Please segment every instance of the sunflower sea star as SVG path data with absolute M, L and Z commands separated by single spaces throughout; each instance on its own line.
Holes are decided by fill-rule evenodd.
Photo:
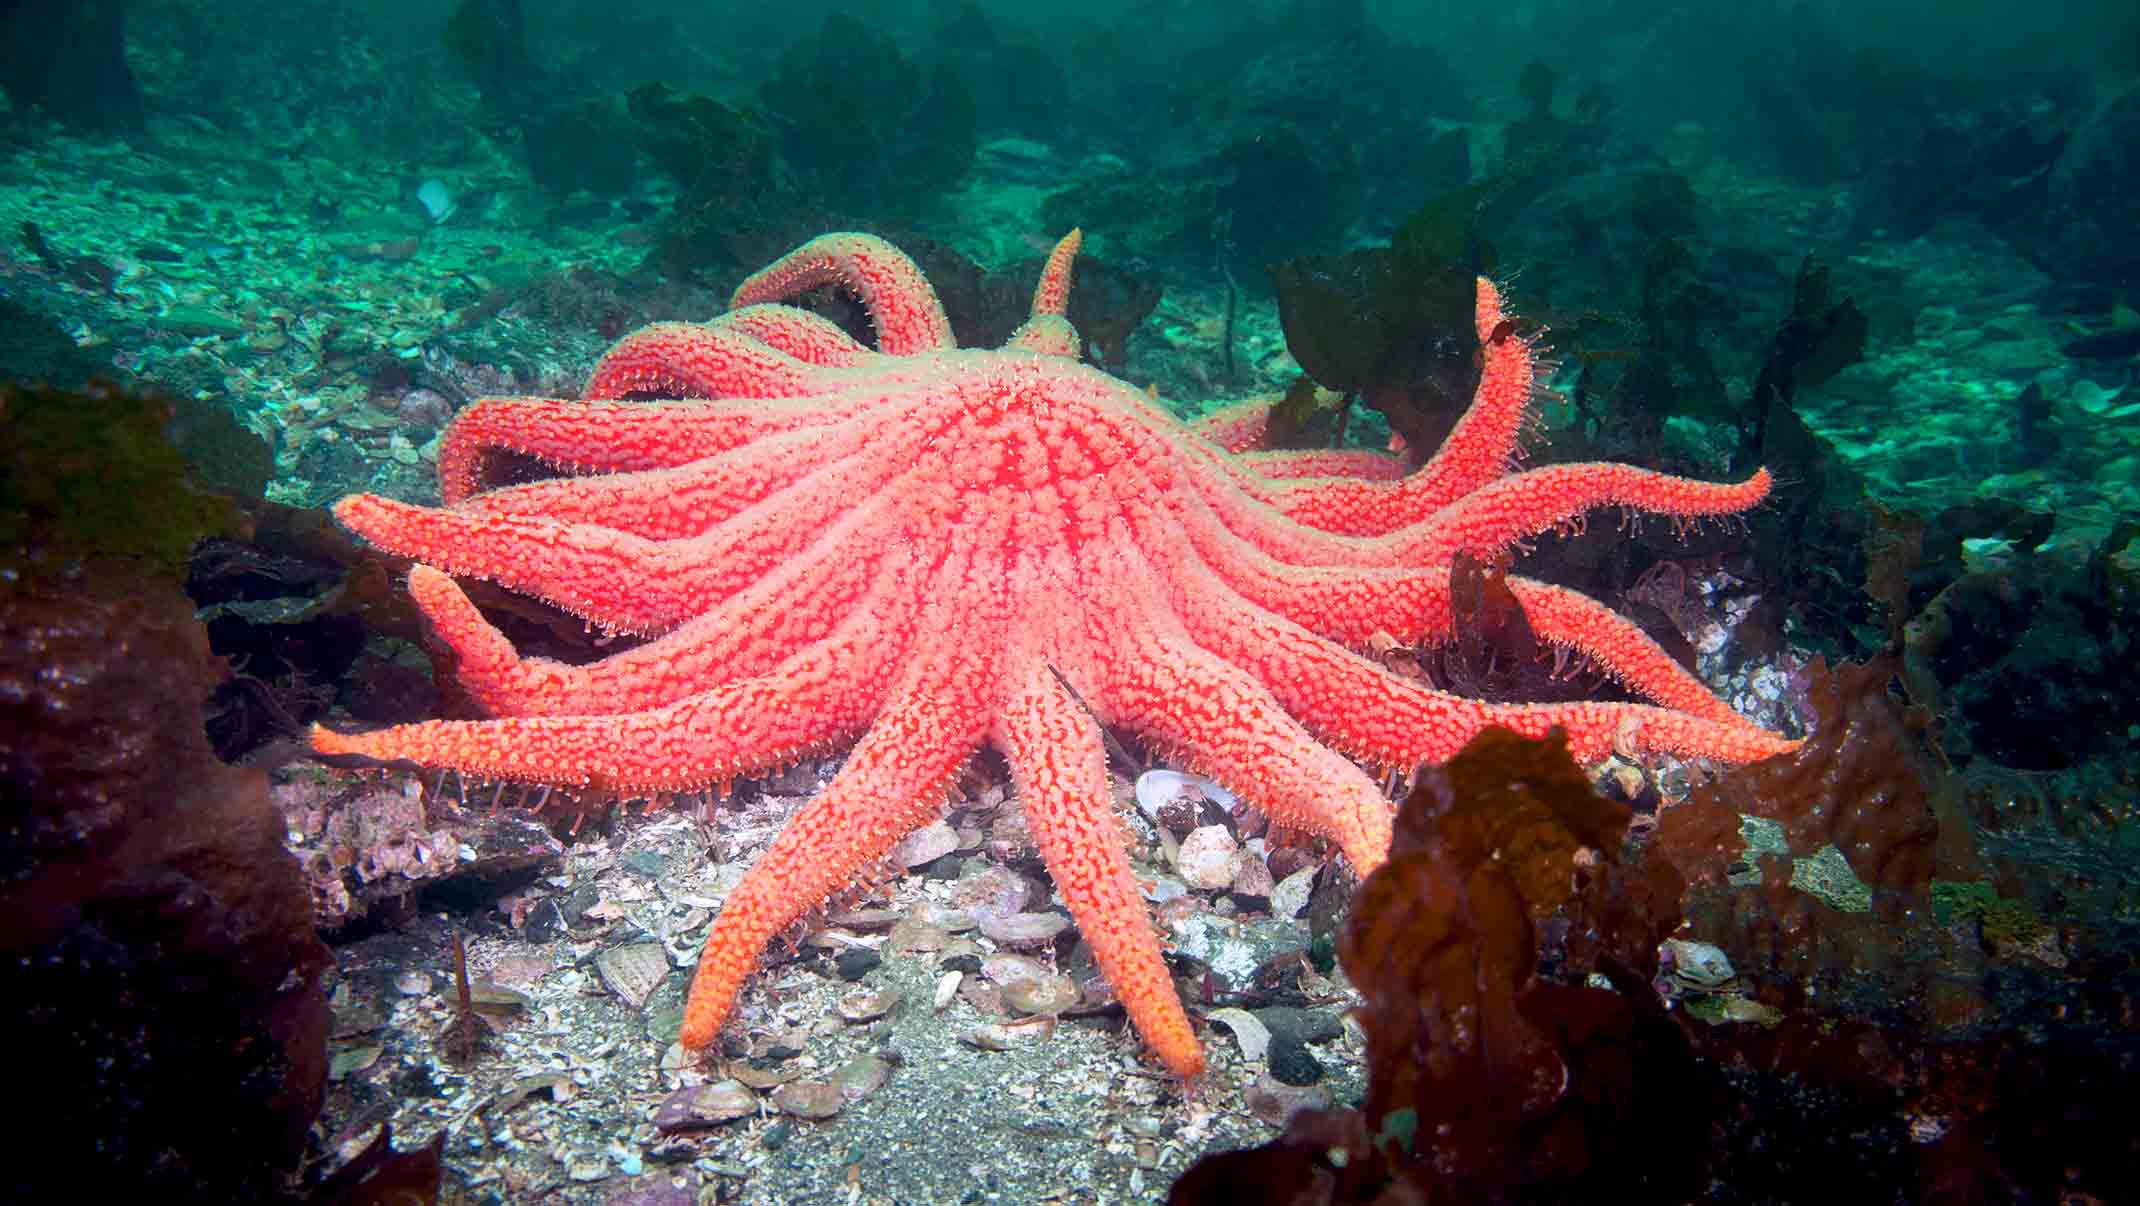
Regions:
M 911 259 L 870 235 L 818 237 L 742 284 L 729 312 L 704 325 L 662 324 L 627 337 L 597 366 L 585 400 L 492 399 L 464 409 L 441 444 L 442 508 L 355 495 L 336 506 L 341 521 L 382 548 L 417 559 L 409 587 L 491 720 L 427 722 L 356 735 L 314 729 L 317 751 L 633 794 L 693 789 L 853 742 L 840 772 L 796 815 L 725 903 L 707 939 L 680 1037 L 693 1050 L 715 1038 L 769 941 L 937 812 L 953 776 L 983 742 L 1003 752 L 1044 863 L 1138 1031 L 1171 1071 L 1193 1077 L 1204 1060 L 1143 907 L 1109 789 L 1100 725 L 1129 728 L 1287 824 L 1329 838 L 1361 876 L 1386 859 L 1392 808 L 1367 770 L 1443 760 L 1488 725 L 1539 735 L 1558 725 L 1588 761 L 1622 747 L 1749 762 L 1796 745 L 1739 717 L 1628 622 L 1585 597 L 1525 578 L 1509 579 L 1539 637 L 1590 657 L 1652 703 L 1486 704 L 1394 675 L 1358 652 L 1378 632 L 1411 644 L 1451 637 L 1450 564 L 1459 551 L 1490 560 L 1522 538 L 1612 503 L 1689 520 L 1744 511 L 1765 496 L 1768 476 L 1716 486 L 1607 463 L 1508 471 L 1534 390 L 1535 349 L 1505 322 L 1495 287 L 1477 284 L 1484 373 L 1468 415 L 1430 463 L 1399 477 L 1357 457 L 1232 451 L 1180 424 L 1128 384 L 1081 364 L 1065 308 L 1077 233 L 1048 260 L 1029 321 L 1003 350 L 957 349 L 936 296 Z M 521 657 L 447 575 L 485 577 L 651 641 L 583 667 Z M 876 324 L 877 350 L 779 299 L 830 282 L 859 294 Z M 498 453 L 537 457 L 569 475 L 485 490 Z M 1239 413 L 1205 425 L 1217 437 L 1255 427 Z M 1358 462 L 1359 477 L 1307 476 Z

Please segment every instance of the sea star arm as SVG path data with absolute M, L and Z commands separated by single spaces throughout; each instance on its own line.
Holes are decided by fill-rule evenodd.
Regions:
M 1266 437 L 1271 410 L 1278 400 L 1276 396 L 1260 396 L 1235 403 L 1202 415 L 1190 424 L 1190 431 L 1228 452 L 1243 453 L 1259 448 Z
M 340 734 L 315 725 L 311 747 L 321 754 L 453 768 L 464 773 L 514 781 L 580 785 L 623 794 L 690 790 L 785 764 L 860 731 L 880 699 L 884 674 L 905 644 L 887 633 L 866 633 L 844 644 L 821 643 L 785 660 L 773 673 L 701 692 L 664 707 L 614 715 L 516 717 L 476 721 L 431 721 L 357 734 Z
M 1187 640 L 1147 634 L 1141 639 L 1121 641 L 1120 655 L 1136 665 L 1101 687 L 1095 703 L 1108 717 L 1176 752 L 1183 763 L 1217 780 L 1283 824 L 1333 839 L 1357 875 L 1368 875 L 1386 858 L 1391 830 L 1391 804 L 1360 768 L 1317 742 L 1255 677 Z
M 588 400 L 617 400 L 636 396 L 669 399 L 794 397 L 825 389 L 827 371 L 730 327 L 668 322 L 642 327 L 616 342 L 596 365 L 583 392 Z
M 1097 964 L 1141 1036 L 1173 1073 L 1188 1079 L 1203 1071 L 1204 1055 L 1181 1004 L 1125 853 L 1128 838 L 1113 808 L 1100 731 L 1090 716 L 1071 698 L 1049 666 L 1027 667 L 998 718 L 993 741 L 1006 756 L 1033 839 Z
M 1274 501 L 1293 519 L 1324 530 L 1371 536 L 1411 524 L 1504 475 L 1515 461 L 1524 427 L 1530 418 L 1540 372 L 1538 353 L 1531 341 L 1509 330 L 1498 288 L 1483 277 L 1476 282 L 1475 321 L 1484 363 L 1472 401 L 1434 456 L 1416 472 L 1390 483 L 1342 479 L 1291 484 L 1281 487 Z
M 448 574 L 423 564 L 412 568 L 408 588 L 440 640 L 455 651 L 457 680 L 470 697 L 492 716 L 613 714 L 660 707 L 707 688 L 769 672 L 789 651 L 831 638 L 852 644 L 877 639 L 869 630 L 904 581 L 893 558 L 863 554 L 881 509 L 872 499 L 816 540 L 811 550 L 663 637 L 585 665 L 521 656 L 504 634 L 484 619 Z
M 1276 480 L 1286 480 L 1333 477 L 1370 483 L 1398 481 L 1411 472 L 1413 467 L 1401 458 L 1368 448 L 1319 449 L 1253 451 L 1241 454 L 1239 464 L 1261 477 Z
M 1533 738 L 1563 727 L 1579 760 L 1594 761 L 1619 747 L 1742 763 L 1793 751 L 1800 743 L 1760 729 L 1742 719 L 1719 720 L 1650 705 L 1588 701 L 1558 704 L 1494 705 L 1430 689 L 1404 679 L 1289 622 L 1219 591 L 1201 591 L 1199 600 L 1182 609 L 1192 637 L 1266 685 L 1286 710 L 1317 719 L 1316 727 L 1329 744 L 1380 765 L 1402 767 L 1447 761 L 1483 728 L 1499 725 Z
M 1386 858 L 1391 832 L 1391 804 L 1356 765 L 1314 741 L 1261 682 L 1196 644 L 1157 593 L 1162 589 L 1151 563 L 1123 549 L 1101 563 L 1097 580 L 1109 582 L 1109 603 L 1087 620 L 1100 656 L 1080 670 L 1090 680 L 1079 687 L 1103 719 L 1126 726 L 1180 753 L 1186 763 L 1259 806 L 1275 821 L 1334 839 L 1358 875 L 1365 876 Z
M 1589 510 L 1615 505 L 1668 517 L 1676 523 L 1737 514 L 1758 505 L 1768 494 L 1772 480 L 1765 468 L 1739 483 L 1709 483 L 1619 463 L 1594 462 L 1552 465 L 1499 478 L 1440 510 L 1430 519 L 1376 540 L 1371 546 L 1384 564 L 1445 565 L 1461 550 L 1487 562 L 1503 554 L 1524 538 L 1578 521 Z
M 883 711 L 860 738 L 832 782 L 796 814 L 723 905 L 709 933 L 688 997 L 680 1042 L 693 1051 L 711 1044 L 729 1015 L 742 984 L 755 969 L 767 943 L 801 915 L 845 886 L 862 867 L 883 856 L 902 836 L 938 813 L 952 777 L 978 746 L 988 730 L 991 668 L 978 659 L 985 644 L 939 630 L 896 687 Z
M 728 450 L 678 468 L 550 479 L 486 491 L 457 505 L 457 513 L 468 516 L 528 516 L 563 523 L 595 524 L 652 540 L 674 540 L 696 536 L 833 463 L 860 455 L 892 452 L 889 442 L 901 442 L 906 452 L 919 447 L 920 433 L 885 424 L 881 416 L 775 433 L 746 447 Z
M 1279 563 L 1252 549 L 1230 549 L 1210 570 L 1246 601 L 1357 651 L 1379 633 L 1406 644 L 1440 645 L 1455 637 L 1448 568 L 1360 570 L 1342 574 Z M 1512 574 L 1505 579 L 1537 637 L 1590 660 L 1622 684 L 1655 703 L 1727 723 L 1740 719 L 1728 706 L 1636 625 L 1585 595 Z
M 839 284 L 858 296 L 872 319 L 880 352 L 896 356 L 956 347 L 949 321 L 932 286 L 912 259 L 880 238 L 856 232 L 839 232 L 815 237 L 745 280 L 732 295 L 731 308 L 782 301 L 822 285 Z
M 450 508 L 424 508 L 369 495 L 349 496 L 335 506 L 336 518 L 377 546 L 460 575 L 487 578 L 615 629 L 634 632 L 665 632 L 760 577 L 777 564 L 804 551 L 819 532 L 901 472 L 895 448 L 887 447 L 823 467 L 768 499 L 690 539 L 656 541 L 593 524 L 560 522 L 526 516 L 473 514 Z
M 1056 244 L 1046 262 L 1033 298 L 1029 318 L 1012 334 L 1005 347 L 1074 360 L 1082 355 L 1081 338 L 1066 316 L 1075 258 L 1082 241 L 1082 230 L 1074 229 Z
M 578 471 L 629 471 L 677 467 L 783 431 L 819 425 L 843 416 L 815 405 L 749 400 L 648 403 L 511 398 L 481 399 L 460 411 L 441 439 L 438 462 L 441 495 L 449 506 L 463 501 L 485 487 L 489 466 L 499 453 L 518 453 L 557 467 Z
M 833 368 L 854 367 L 868 363 L 877 355 L 830 320 L 816 313 L 781 304 L 752 304 L 717 315 L 708 325 L 729 327 L 810 364 Z
M 1392 476 L 1371 460 L 1362 463 L 1376 471 L 1372 477 L 1335 464 L 1328 473 L 1315 472 L 1313 459 L 1299 462 L 1306 471 L 1293 471 L 1289 461 L 1244 457 L 1224 465 L 1250 495 L 1272 504 L 1284 515 L 1312 528 L 1351 535 L 1378 535 L 1415 523 L 1504 474 L 1515 460 L 1524 426 L 1529 421 L 1540 372 L 1540 357 L 1533 342 L 1511 332 L 1497 287 L 1482 277 L 1477 281 L 1474 319 L 1485 362 L 1471 404 L 1433 458 L 1414 472 Z M 1229 452 L 1247 453 L 1259 447 L 1266 434 L 1271 399 L 1258 398 L 1208 414 L 1195 425 L 1197 432 Z M 1288 479 L 1268 485 L 1257 482 L 1255 477 Z

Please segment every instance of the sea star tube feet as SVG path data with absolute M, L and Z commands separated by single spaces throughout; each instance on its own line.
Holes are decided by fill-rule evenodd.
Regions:
M 335 514 L 368 541 L 419 561 L 409 586 L 489 719 L 432 721 L 352 735 L 314 729 L 316 750 L 639 795 L 693 789 L 852 744 L 834 780 L 799 812 L 722 905 L 689 995 L 682 1040 L 694 1049 L 714 1041 L 772 937 L 839 890 L 941 807 L 948 782 L 983 744 L 1001 750 L 1044 861 L 1139 1035 L 1173 1073 L 1194 1077 L 1205 1060 L 1128 867 L 1126 830 L 1112 810 L 1099 726 L 1122 728 L 1215 779 L 1280 823 L 1330 840 L 1359 875 L 1386 859 L 1393 810 L 1369 771 L 1444 759 L 1484 727 L 1566 731 L 1580 757 L 1643 749 L 1742 762 L 1796 745 L 1739 717 L 1628 621 L 1575 592 L 1513 575 L 1505 579 L 1540 642 L 1595 660 L 1645 702 L 1483 703 L 1400 676 L 1365 654 L 1377 637 L 1426 644 L 1455 639 L 1450 577 L 1458 553 L 1488 557 L 1603 505 L 1660 513 L 1679 523 L 1744 511 L 1765 496 L 1767 475 L 1719 486 L 1607 463 L 1514 470 L 1536 389 L 1539 351 L 1512 331 L 1497 289 L 1478 283 L 1482 375 L 1472 408 L 1420 469 L 1375 453 L 1258 453 L 1254 418 L 1190 428 L 1126 383 L 1081 363 L 1066 315 L 1076 235 L 1050 256 L 1025 327 L 1002 349 L 958 349 L 934 292 L 909 258 L 867 234 L 818 238 L 744 282 L 729 313 L 704 325 L 666 324 L 621 340 L 597 369 L 593 392 L 629 398 L 481 400 L 462 412 L 441 444 L 442 508 L 353 496 Z M 582 667 L 525 657 L 467 601 L 452 574 L 491 579 L 650 641 Z M 783 300 L 828 283 L 860 295 L 878 333 L 872 349 Z M 548 464 L 564 475 L 515 485 L 492 481 L 515 457 Z

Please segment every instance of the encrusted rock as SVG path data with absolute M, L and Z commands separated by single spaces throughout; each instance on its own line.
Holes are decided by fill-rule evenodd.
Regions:
M 1195 888 L 1208 890 L 1226 887 L 1233 881 L 1239 867 L 1240 851 L 1233 835 L 1224 825 L 1206 825 L 1193 830 L 1182 841 L 1177 858 L 1177 868 L 1185 881 Z

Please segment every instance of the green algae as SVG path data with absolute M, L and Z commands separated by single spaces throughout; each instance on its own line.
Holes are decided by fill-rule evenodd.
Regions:
M 190 483 L 186 458 L 165 432 L 175 413 L 169 401 L 96 384 L 81 391 L 38 386 L 0 388 L 0 550 L 0 556 L 12 561 L 31 547 L 67 556 L 116 555 L 141 559 L 172 575 L 181 572 L 194 542 L 204 536 L 231 530 L 238 516 L 228 498 L 200 491 Z

